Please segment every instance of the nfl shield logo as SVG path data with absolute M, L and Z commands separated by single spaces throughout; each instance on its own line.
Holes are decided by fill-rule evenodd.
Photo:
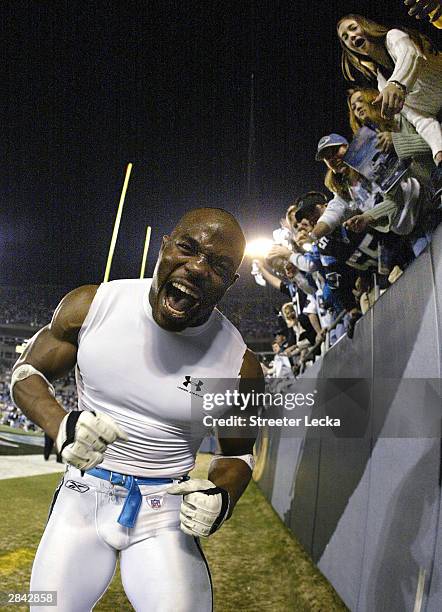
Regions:
M 157 497 L 153 497 L 147 500 L 149 505 L 152 509 L 160 509 L 161 507 L 161 498 Z

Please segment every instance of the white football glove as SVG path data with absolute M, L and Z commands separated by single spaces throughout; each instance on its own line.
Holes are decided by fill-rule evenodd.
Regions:
M 109 444 L 118 439 L 127 440 L 128 436 L 111 417 L 105 414 L 88 411 L 72 411 L 65 416 L 60 425 L 56 441 L 56 446 L 64 461 L 81 470 L 88 470 L 102 462 L 104 452 Z
M 181 505 L 180 514 L 181 529 L 185 534 L 196 537 L 207 537 L 216 531 L 226 519 L 229 509 L 230 504 L 229 495 L 227 491 L 217 486 L 209 480 L 195 479 L 192 479 L 176 484 L 167 489 L 167 493 L 174 495 L 183 495 L 183 500 Z

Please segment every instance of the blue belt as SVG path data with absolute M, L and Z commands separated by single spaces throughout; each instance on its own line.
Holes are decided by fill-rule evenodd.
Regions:
M 173 483 L 173 479 L 169 478 L 148 478 L 138 477 L 130 475 L 126 475 L 114 472 L 101 468 L 96 467 L 85 472 L 88 474 L 110 482 L 111 484 L 122 486 L 128 490 L 128 494 L 126 498 L 121 512 L 118 519 L 118 523 L 125 527 L 133 528 L 135 524 L 142 502 L 142 498 L 139 486 L 144 484 L 153 485 L 160 485 Z

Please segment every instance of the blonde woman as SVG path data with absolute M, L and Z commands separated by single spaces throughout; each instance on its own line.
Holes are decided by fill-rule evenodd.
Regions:
M 369 225 L 381 231 L 392 231 L 399 234 L 407 234 L 413 231 L 419 216 L 422 220 L 431 208 L 430 194 L 427 189 L 430 185 L 430 177 L 432 166 L 431 150 L 425 141 L 401 114 L 397 119 L 386 119 L 382 117 L 378 106 L 372 106 L 378 94 L 377 90 L 370 88 L 358 88 L 350 91 L 347 100 L 349 111 L 349 123 L 354 134 L 365 124 L 378 130 L 378 147 L 384 152 L 394 151 L 400 159 L 413 158 L 413 162 L 400 184 L 390 192 L 384 195 L 383 200 L 371 209 L 353 217 L 345 222 L 348 228 L 355 232 L 365 231 Z
M 342 68 L 345 78 L 350 81 L 355 81 L 358 73 L 370 82 L 377 83 L 379 94 L 373 103 L 380 104 L 381 116 L 386 119 L 390 119 L 399 112 L 403 114 L 430 146 L 436 166 L 440 166 L 440 172 L 436 172 L 436 180 L 442 180 L 442 128 L 436 117 L 442 106 L 442 55 L 436 51 L 429 39 L 419 32 L 405 28 L 399 29 L 391 29 L 358 14 L 349 14 L 339 20 L 337 30 L 342 48 Z

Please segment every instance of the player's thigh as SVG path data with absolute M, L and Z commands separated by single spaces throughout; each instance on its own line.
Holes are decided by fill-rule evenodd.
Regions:
M 91 489 L 84 491 L 66 488 L 66 482 L 62 482 L 48 522 L 37 551 L 32 570 L 30 590 L 39 591 L 55 591 L 57 595 L 57 607 L 51 606 L 46 609 L 51 612 L 85 612 L 90 610 L 106 589 L 115 571 L 116 559 L 116 551 L 103 542 L 97 533 L 95 521 L 96 507 L 96 492 Z M 42 612 L 47 608 L 39 606 L 35 611 Z
M 134 544 L 121 552 L 120 567 L 123 585 L 128 598 L 137 612 L 210 612 L 212 608 L 212 585 L 208 566 L 199 544 L 195 538 L 186 535 L 179 530 L 162 530 L 155 536 Z

